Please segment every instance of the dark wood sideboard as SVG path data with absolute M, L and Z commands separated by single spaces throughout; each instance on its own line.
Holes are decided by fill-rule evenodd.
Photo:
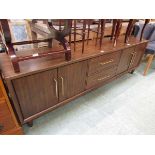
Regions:
M 64 57 L 58 56 L 58 58 L 52 58 L 52 57 L 36 59 L 35 60 L 25 61 L 19 63 L 21 71 L 20 73 L 15 73 L 10 60 L 7 54 L 0 54 L 0 60 L 2 72 L 3 79 L 8 90 L 9 95 L 12 101 L 12 105 L 14 106 L 21 124 L 27 123 L 31 124 L 32 120 L 33 120 L 41 115 L 65 104 L 76 98 L 117 78 L 126 73 L 133 73 L 135 69 L 139 64 L 143 55 L 146 46 L 148 41 L 144 40 L 140 42 L 133 37 L 131 37 L 128 44 L 124 44 L 124 37 L 120 37 L 118 40 L 118 45 L 115 47 L 113 47 L 113 43 L 108 38 L 104 40 L 103 46 L 101 50 L 96 46 L 94 45 L 93 40 L 88 43 L 90 44 L 85 47 L 84 55 L 79 52 L 81 46 L 77 44 L 76 51 L 72 50 L 72 57 L 71 61 L 65 61 Z

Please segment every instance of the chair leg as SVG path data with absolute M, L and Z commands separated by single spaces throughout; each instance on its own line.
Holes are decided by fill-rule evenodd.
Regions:
M 148 61 L 145 69 L 143 75 L 145 76 L 147 73 L 150 67 L 153 60 L 154 55 L 150 54 L 152 55 L 149 55 Z

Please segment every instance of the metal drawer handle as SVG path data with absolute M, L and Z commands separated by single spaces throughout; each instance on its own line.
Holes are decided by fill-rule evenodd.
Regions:
M 55 83 L 55 90 L 56 96 L 58 99 L 58 83 L 56 79 L 54 79 Z
M 100 81 L 110 77 L 110 75 L 106 76 L 102 78 L 99 78 L 98 81 Z
M 4 127 L 1 123 L 0 125 L 0 129 L 1 131 Z
M 63 77 L 59 77 L 61 78 L 62 86 L 62 94 L 64 97 L 64 81 Z
M 100 63 L 100 65 L 104 65 L 110 63 L 111 63 L 115 60 L 112 59 L 110 60 L 109 61 Z

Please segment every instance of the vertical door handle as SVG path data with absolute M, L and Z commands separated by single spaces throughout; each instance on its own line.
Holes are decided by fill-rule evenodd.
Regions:
M 131 62 L 130 60 L 130 65 L 129 66 L 133 65 L 134 60 L 136 53 L 134 52 L 130 54 L 132 54 Z
M 56 79 L 54 79 L 55 83 L 55 90 L 56 96 L 58 99 L 58 83 Z
M 62 96 L 64 96 L 64 78 L 63 77 L 59 77 L 61 78 L 61 83 L 62 81 L 61 85 L 62 83 Z

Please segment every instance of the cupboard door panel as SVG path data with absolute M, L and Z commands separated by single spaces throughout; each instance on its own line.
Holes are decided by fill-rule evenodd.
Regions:
M 141 45 L 137 45 L 135 48 L 135 56 L 132 64 L 131 65 L 131 69 L 133 67 L 137 67 L 139 64 L 143 55 L 147 44 L 139 44 Z
M 128 70 L 128 69 L 130 65 L 131 60 L 133 57 L 134 51 L 134 47 L 130 48 L 129 48 L 122 51 L 121 59 L 120 60 L 117 71 L 118 74 L 123 72 L 127 70 Z
M 87 71 L 87 61 L 83 61 L 81 62 L 80 62 L 65 66 L 58 68 L 58 72 L 59 86 L 59 101 L 62 101 L 76 95 L 85 90 L 86 75 Z
M 29 117 L 50 107 L 53 106 L 58 103 L 58 95 L 56 94 L 57 70 L 58 69 L 53 69 L 55 70 L 47 71 L 20 78 L 13 80 L 13 84 L 21 109 L 24 119 Z

